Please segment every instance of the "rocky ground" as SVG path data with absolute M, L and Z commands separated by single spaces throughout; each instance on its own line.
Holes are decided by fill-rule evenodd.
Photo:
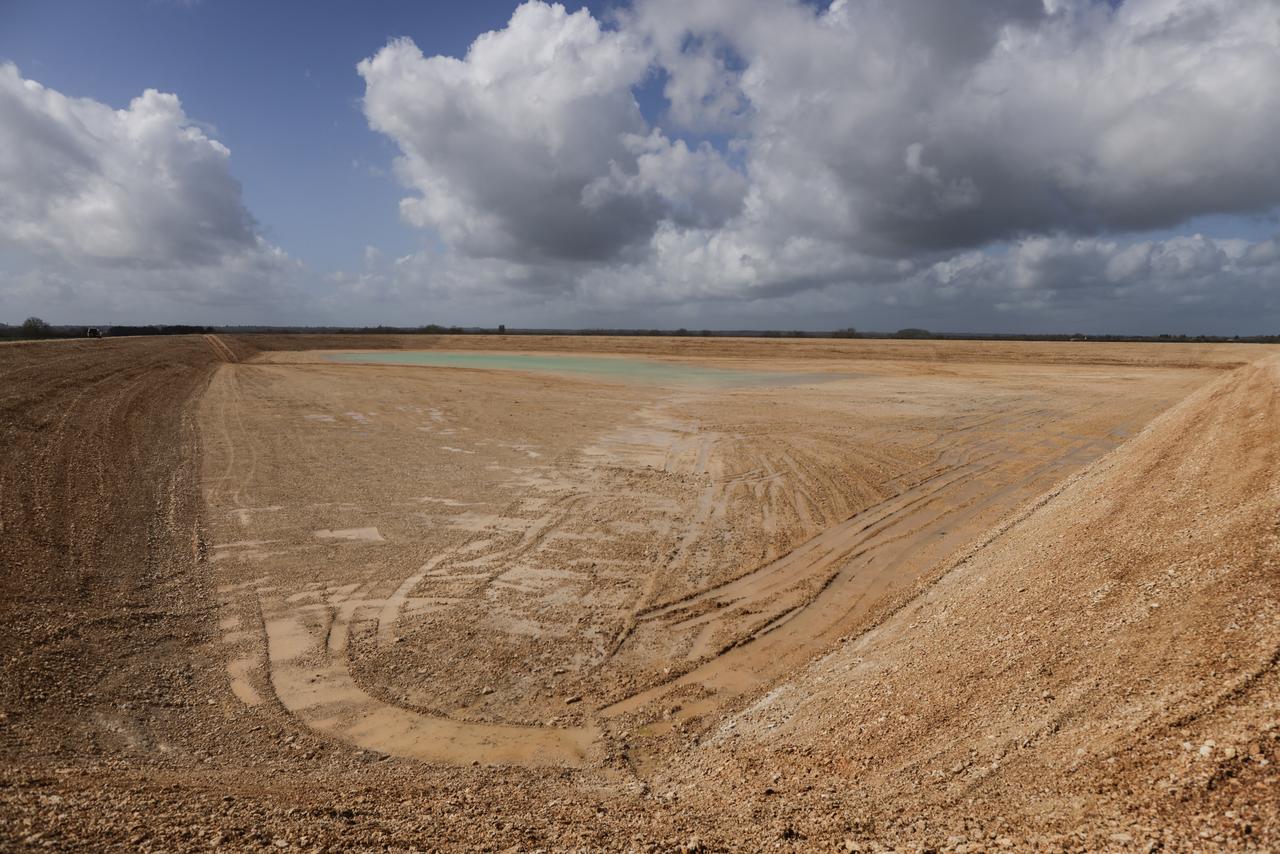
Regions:
M 671 462 L 640 478 L 644 442 L 618 441 L 608 467 L 581 464 L 586 438 L 613 434 L 662 402 L 654 389 L 621 389 L 557 432 L 553 418 L 574 394 L 547 379 L 542 414 L 478 439 L 457 428 L 485 422 L 441 386 L 418 414 L 404 410 L 380 432 L 353 419 L 351 430 L 239 445 L 236 435 L 263 436 L 273 412 L 336 417 L 299 422 L 326 429 L 352 409 L 310 410 L 341 383 L 282 384 L 261 351 L 351 345 L 351 340 L 197 338 L 19 344 L 0 349 L 0 626 L 0 844 L 9 849 L 162 850 L 1269 850 L 1278 844 L 1280 471 L 1275 442 L 1277 367 L 1262 348 L 1104 345 L 503 339 L 501 349 L 534 347 L 718 359 L 723 364 L 773 358 L 831 371 L 884 361 L 881 420 L 837 408 L 822 427 L 820 393 L 760 390 L 738 408 L 683 397 L 647 427 L 676 434 Z M 1064 414 L 1026 420 L 1002 459 L 1031 459 L 1044 436 L 1091 438 L 1065 484 L 1048 469 L 1023 479 L 1008 514 L 966 517 L 975 534 L 919 563 L 911 584 L 877 589 L 875 602 L 809 661 L 712 707 L 696 705 L 705 695 L 655 700 L 635 730 L 607 719 L 608 679 L 554 691 L 559 727 L 599 719 L 609 747 L 574 768 L 428 762 L 358 744 L 284 703 L 266 665 L 301 668 L 309 659 L 262 653 L 260 670 L 228 671 L 242 651 L 271 638 L 228 605 L 228 588 L 252 579 L 253 559 L 216 559 L 255 508 L 284 503 L 266 492 L 308 447 L 332 455 L 421 435 L 423 472 L 450 472 L 439 494 L 388 486 L 349 501 L 386 515 L 357 524 L 313 509 L 243 541 L 298 537 L 285 558 L 260 558 L 255 574 L 306 580 L 292 593 L 333 586 L 307 566 L 368 567 L 370 540 L 315 535 L 374 527 L 387 545 L 366 597 L 417 548 L 424 563 L 436 553 L 435 541 L 386 508 L 403 499 L 479 500 L 509 493 L 488 515 L 533 523 L 531 474 L 595 477 L 554 486 L 600 515 L 616 515 L 619 488 L 682 520 L 684 495 L 727 498 L 688 544 L 674 525 L 651 576 L 676 599 L 751 573 L 837 523 L 909 488 L 933 438 L 949 434 L 936 413 L 887 408 L 897 382 L 967 383 L 1009 403 L 1009 365 L 1024 373 L 1013 387 L 1055 389 Z M 379 653 L 376 597 L 368 647 L 353 646 L 355 682 L 385 701 L 442 713 L 386 694 L 414 680 L 394 675 L 435 655 L 427 596 L 412 586 L 405 597 L 404 642 Z M 1135 431 L 1168 404 L 1174 407 L 1108 455 L 1098 442 L 1119 419 L 1087 395 L 1122 372 L 1134 376 L 1124 407 Z M 488 540 L 495 568 L 511 569 L 511 545 L 456 507 L 432 509 L 446 547 Z M 466 671 L 461 658 L 424 684 L 458 692 L 442 712 L 481 722 L 506 719 L 503 710 L 461 707 Z M 951 516 L 1001 491 L 996 467 L 943 494 Z M 554 555 L 568 563 L 594 547 L 581 517 L 566 511 Z M 731 480 L 752 453 L 765 464 L 790 459 L 775 489 Z M 233 422 L 221 435 L 210 404 L 242 396 L 264 423 Z M 498 599 L 509 628 L 567 612 L 554 596 L 536 610 Z M 362 340 L 359 346 L 496 346 L 493 339 Z M 735 524 L 774 533 L 692 549 Z M 795 421 L 777 435 L 804 438 L 770 443 L 769 400 Z M 644 681 L 643 656 L 664 647 L 645 635 L 625 671 Z M 483 484 L 468 463 L 469 450 L 504 468 Z M 726 637 L 754 630 L 730 608 L 719 624 Z M 478 695 L 520 702 L 519 679 Z M 873 445 L 837 465 L 822 464 L 843 446 Z M 646 589 L 608 575 L 622 602 Z M 509 382 L 489 395 L 505 408 L 521 388 Z M 733 436 L 701 453 L 697 435 Z M 976 452 L 946 463 L 947 472 L 975 465 Z M 623 634 L 602 609 L 603 637 Z M 624 524 L 614 537 L 652 538 Z M 674 650 L 700 663 L 693 641 Z M 489 682 L 513 669 L 490 662 Z M 321 488 L 303 478 L 293 493 Z M 465 444 L 500 439 L 503 449 Z

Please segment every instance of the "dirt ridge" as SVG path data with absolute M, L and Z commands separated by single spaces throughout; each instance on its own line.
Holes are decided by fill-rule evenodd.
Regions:
M 873 629 L 841 646 L 734 720 L 732 740 L 725 730 L 679 771 L 688 776 L 757 775 L 751 761 L 765 744 L 783 740 L 796 752 L 773 765 L 770 774 L 803 781 L 816 766 L 838 780 L 856 772 L 868 826 L 848 829 L 859 845 L 875 839 L 940 848 L 989 843 L 988 833 L 1012 840 L 1014 848 L 1074 840 L 1088 849 L 1271 850 L 1280 818 L 1277 715 L 1280 699 L 1280 468 L 1273 429 L 1280 404 L 1280 357 L 1245 366 L 1204 387 L 1151 423 L 1142 433 L 1027 506 L 892 610 Z M 833 728 L 858 735 L 839 747 L 821 736 Z M 800 833 L 821 834 L 811 813 Z

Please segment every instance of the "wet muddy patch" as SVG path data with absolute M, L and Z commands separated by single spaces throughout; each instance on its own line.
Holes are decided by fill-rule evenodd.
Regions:
M 369 364 L 408 365 L 538 373 L 603 380 L 649 383 L 660 385 L 689 385 L 720 388 L 799 385 L 850 378 L 843 374 L 772 371 L 756 371 L 662 360 L 620 356 L 589 356 L 535 353 L 476 353 L 399 350 L 401 351 L 329 353 L 325 357 L 332 361 Z

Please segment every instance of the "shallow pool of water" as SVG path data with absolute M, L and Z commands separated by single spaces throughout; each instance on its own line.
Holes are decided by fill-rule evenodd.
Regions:
M 720 387 L 793 385 L 837 379 L 837 375 L 789 372 L 751 371 L 742 369 L 704 366 L 627 356 L 614 357 L 533 353 L 482 353 L 399 350 L 395 351 L 330 353 L 328 359 L 342 362 L 411 365 L 548 373 L 661 384 L 699 385 Z

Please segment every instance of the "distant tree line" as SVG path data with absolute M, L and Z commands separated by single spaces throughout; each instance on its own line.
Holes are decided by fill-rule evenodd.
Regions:
M 202 334 L 215 331 L 215 327 L 188 325 L 132 325 L 96 326 L 51 324 L 38 317 L 28 317 L 21 325 L 0 324 L 0 339 L 24 339 L 28 340 L 117 336 Z
M 104 334 L 111 336 L 169 335 L 206 334 L 216 332 L 216 327 L 208 326 L 180 325 L 149 325 L 147 326 L 113 326 L 104 328 Z
M 736 337 L 818 339 L 854 339 L 1033 341 L 1156 342 L 1205 343 L 1280 343 L 1280 335 L 1232 336 L 1161 334 L 1153 336 L 1133 335 L 959 333 L 943 333 L 915 327 L 904 328 L 894 332 L 862 331 L 849 327 L 831 331 L 771 330 L 722 330 L 589 328 L 585 329 L 535 328 L 509 330 L 502 323 L 497 328 L 449 326 L 434 324 L 412 327 L 375 326 L 341 327 L 150 325 L 119 325 L 96 327 L 77 325 L 53 325 L 32 316 L 19 325 L 0 324 L 0 339 L 84 338 L 94 330 L 104 337 L 147 335 L 174 335 L 224 333 L 395 335 L 418 334 L 441 335 L 551 335 L 655 337 Z

